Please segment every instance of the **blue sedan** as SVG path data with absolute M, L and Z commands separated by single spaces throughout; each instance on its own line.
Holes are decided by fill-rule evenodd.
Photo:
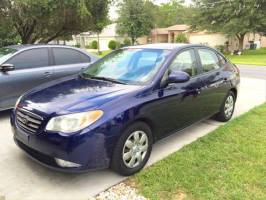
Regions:
M 93 169 L 106 168 L 110 167 L 117 172 L 126 176 L 134 174 L 143 168 L 150 157 L 152 146 L 155 142 L 196 122 L 211 117 L 224 122 L 230 120 L 233 114 L 238 93 L 238 88 L 240 80 L 239 70 L 220 53 L 213 49 L 205 46 L 185 44 L 152 44 L 123 48 L 115 51 L 94 63 L 80 74 L 47 83 L 33 89 L 20 97 L 11 116 L 11 122 L 16 144 L 29 155 L 38 162 L 53 169 L 70 172 L 81 172 Z

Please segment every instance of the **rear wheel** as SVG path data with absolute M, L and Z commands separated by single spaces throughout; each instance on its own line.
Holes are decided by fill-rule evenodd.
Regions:
M 112 169 L 121 175 L 128 176 L 138 172 L 143 168 L 149 159 L 152 148 L 152 134 L 150 129 L 145 123 L 141 122 L 136 122 L 130 126 L 124 131 L 117 144 L 114 150 L 111 166 Z
M 232 117 L 234 112 L 235 106 L 235 101 L 236 99 L 235 95 L 231 90 L 226 97 L 225 100 L 222 105 L 220 109 L 220 111 L 215 117 L 215 119 L 222 122 L 226 122 L 229 121 Z

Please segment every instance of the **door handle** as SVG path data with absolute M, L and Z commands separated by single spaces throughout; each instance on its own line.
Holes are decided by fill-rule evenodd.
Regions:
M 43 74 L 47 77 L 51 76 L 53 73 L 51 72 L 46 72 Z

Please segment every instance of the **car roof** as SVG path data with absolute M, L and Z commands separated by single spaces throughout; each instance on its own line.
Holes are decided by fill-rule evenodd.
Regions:
M 43 44 L 28 44 L 24 45 L 12 45 L 5 47 L 8 48 L 14 49 L 18 51 L 23 51 L 29 49 L 41 48 L 46 47 L 52 47 L 67 48 L 76 50 L 85 54 L 89 56 L 90 56 L 90 57 L 92 61 L 93 62 L 99 59 L 99 57 L 93 54 L 86 51 L 86 50 L 70 46 L 64 45 L 59 45 Z
M 204 46 L 202 45 L 189 44 L 181 43 L 154 43 L 156 44 L 151 44 L 139 45 L 127 47 L 125 48 L 129 48 L 138 49 L 136 48 L 145 49 L 155 49 L 172 50 L 177 49 L 185 47 Z
M 11 48 L 17 50 L 21 50 L 30 49 L 44 47 L 55 47 L 68 48 L 72 48 L 76 49 L 77 48 L 65 45 L 59 45 L 43 44 L 27 44 L 23 45 L 13 45 L 7 46 L 7 48 Z

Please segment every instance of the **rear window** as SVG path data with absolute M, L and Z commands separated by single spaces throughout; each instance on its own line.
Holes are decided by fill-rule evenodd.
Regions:
M 213 70 L 218 69 L 220 68 L 219 61 L 218 57 L 217 57 L 216 53 L 211 50 L 207 49 L 199 49 L 198 51 L 200 58 L 203 69 L 204 72 L 208 72 Z
M 53 48 L 53 50 L 55 62 L 56 65 L 63 65 L 72 64 L 85 63 L 89 63 L 91 58 L 82 53 L 76 50 L 64 48 Z

